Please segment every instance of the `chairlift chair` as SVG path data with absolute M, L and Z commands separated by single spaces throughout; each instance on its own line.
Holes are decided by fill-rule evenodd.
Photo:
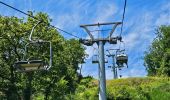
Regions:
M 40 40 L 32 40 L 32 34 L 34 30 L 34 28 L 41 22 L 38 22 L 32 29 L 29 39 L 29 44 L 28 42 L 25 46 L 25 50 L 23 60 L 15 62 L 14 65 L 14 67 L 18 70 L 16 71 L 23 72 L 35 71 L 40 70 L 48 70 L 52 65 L 52 45 L 50 41 L 45 41 L 38 39 Z M 32 55 L 31 54 L 29 55 L 28 52 L 29 49 L 33 49 L 32 50 L 31 52 L 37 50 L 38 52 L 38 50 L 34 48 L 38 46 L 43 46 L 44 44 L 44 47 L 46 43 L 49 47 L 50 56 L 47 62 L 45 59 L 40 59 L 36 56 L 32 54 Z M 34 56 L 32 57 L 28 57 L 28 56 Z M 42 49 L 44 49 L 43 47 Z M 47 50 L 46 51 L 47 53 Z
M 123 50 L 122 48 L 121 50 L 119 46 L 119 50 L 116 52 L 116 63 L 118 66 L 118 68 L 124 67 L 125 64 L 128 68 L 128 63 L 127 65 L 128 61 L 128 57 L 126 53 L 125 55 L 125 44 L 122 40 L 120 43 L 120 45 L 121 47 L 121 43 L 123 43 Z
M 98 55 L 93 55 L 92 59 L 92 63 L 99 63 L 98 59 Z
M 19 61 L 15 62 L 14 66 L 17 70 L 18 71 L 22 71 L 20 72 L 28 71 L 47 70 L 52 66 L 52 49 L 51 42 L 45 41 L 41 41 L 43 42 L 32 42 L 28 43 L 25 47 L 25 51 L 24 56 L 22 61 Z M 30 46 L 34 47 L 36 44 L 43 45 L 46 43 L 48 43 L 50 46 L 50 52 L 49 50 L 50 54 L 50 57 L 48 61 L 45 61 L 45 59 L 41 59 L 36 56 L 32 55 L 28 55 L 28 50 L 32 48 Z M 27 57 L 29 56 L 34 56 L 32 57 Z
M 128 61 L 128 56 L 125 54 L 118 54 L 116 57 L 116 63 L 118 66 L 119 67 L 124 67 L 124 63 L 125 64 L 127 65 Z
M 45 64 L 44 63 L 42 60 L 32 60 L 28 61 L 19 61 L 15 63 L 15 69 L 16 67 L 19 72 L 30 71 L 39 70 L 43 70 Z

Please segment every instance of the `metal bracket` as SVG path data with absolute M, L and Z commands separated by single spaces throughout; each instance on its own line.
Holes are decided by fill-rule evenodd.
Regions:
M 43 21 L 38 21 L 38 23 L 34 25 L 32 29 L 29 37 L 29 41 L 34 41 L 32 39 L 32 35 L 36 26 L 42 22 Z
M 118 25 L 122 23 L 120 22 L 116 22 L 113 24 L 115 24 L 112 29 L 110 33 L 109 34 L 108 38 L 110 39 L 113 33 Z
M 86 26 L 84 26 L 80 25 L 80 27 L 84 28 L 85 30 L 88 34 L 92 40 L 93 42 L 94 38 L 93 36 Z

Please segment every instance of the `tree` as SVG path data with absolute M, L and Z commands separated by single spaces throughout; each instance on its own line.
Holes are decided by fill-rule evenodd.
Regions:
M 156 32 L 156 36 L 157 36 L 153 41 L 151 47 L 150 45 L 149 51 L 146 52 L 145 55 L 144 59 L 146 68 L 148 72 L 148 75 L 153 76 L 157 75 L 160 76 L 170 76 L 170 26 L 162 26 L 158 28 Z
M 85 55 L 84 49 L 82 45 L 78 41 L 74 39 L 68 40 L 64 39 L 55 28 L 50 26 L 51 20 L 48 15 L 40 12 L 34 16 L 38 19 L 43 20 L 43 23 L 41 23 L 36 27 L 34 32 L 33 37 L 49 41 L 52 41 L 53 55 L 53 64 L 49 71 L 35 72 L 33 76 L 32 88 L 33 96 L 34 98 L 44 96 L 44 99 L 51 99 L 55 100 L 64 99 L 67 94 L 74 91 L 77 85 L 78 81 L 78 75 L 77 71 L 78 67 L 78 63 L 80 63 Z M 25 45 L 29 42 L 28 37 L 30 33 L 32 28 L 37 22 L 37 21 L 29 17 L 25 20 L 24 18 L 20 19 L 16 17 L 6 17 L 0 16 L 0 53 L 0 91 L 6 96 L 8 100 L 18 100 L 22 99 L 23 95 L 23 91 L 25 88 L 27 78 L 24 73 L 17 73 L 15 68 L 13 66 L 14 63 L 23 59 Z M 34 56 L 38 57 L 42 59 L 48 59 L 48 56 L 46 56 L 49 52 L 47 47 L 43 45 L 43 49 L 35 50 L 37 49 L 30 49 L 30 53 Z M 41 53 L 45 51 L 45 55 Z M 31 12 L 29 13 L 32 15 L 34 14 Z

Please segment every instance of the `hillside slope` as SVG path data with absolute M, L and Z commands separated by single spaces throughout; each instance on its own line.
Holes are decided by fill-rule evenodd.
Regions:
M 107 80 L 107 100 L 170 100 L 170 78 L 166 78 L 150 77 L 146 77 L 144 78 L 130 78 L 111 80 Z M 74 97 L 74 100 L 98 100 L 98 81 L 90 78 L 86 78 L 84 79 L 83 79 L 77 89 L 75 94 L 71 96 L 72 100 Z

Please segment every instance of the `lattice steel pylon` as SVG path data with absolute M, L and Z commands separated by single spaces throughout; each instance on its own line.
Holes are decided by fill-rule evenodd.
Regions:
M 111 44 L 117 44 L 118 39 L 120 42 L 122 38 L 120 36 L 114 37 L 112 37 L 112 35 L 115 30 L 117 26 L 121 24 L 121 22 L 112 22 L 110 23 L 102 23 L 92 24 L 84 25 L 80 25 L 80 27 L 85 29 L 85 30 L 88 34 L 90 37 L 90 39 L 80 39 L 80 42 L 85 45 L 90 46 L 91 46 L 95 43 L 97 43 L 99 50 L 98 64 L 99 66 L 99 100 L 106 100 L 106 83 L 105 68 L 105 61 L 104 46 L 106 42 L 110 43 Z M 99 38 L 95 39 L 91 32 L 88 28 L 88 27 L 95 26 L 103 26 L 106 25 L 113 25 L 113 26 L 110 32 L 108 37 L 104 38 Z

